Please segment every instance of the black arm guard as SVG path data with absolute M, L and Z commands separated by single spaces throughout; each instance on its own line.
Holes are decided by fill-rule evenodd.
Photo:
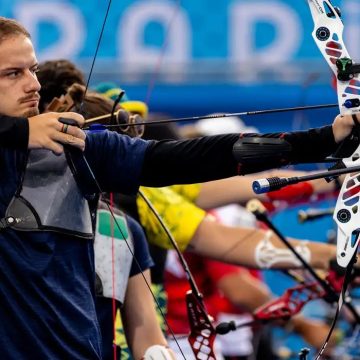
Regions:
M 331 125 L 304 131 L 297 131 L 286 133 L 252 134 L 242 134 L 239 140 L 234 144 L 233 155 L 240 165 L 239 174 L 246 174 L 280 167 L 289 164 L 308 163 L 323 162 L 325 158 L 334 152 L 338 146 L 335 142 Z
M 240 165 L 240 173 L 243 174 L 251 173 L 280 167 L 288 164 L 292 149 L 291 144 L 282 138 L 249 137 L 240 137 L 233 147 L 233 154 L 236 160 Z

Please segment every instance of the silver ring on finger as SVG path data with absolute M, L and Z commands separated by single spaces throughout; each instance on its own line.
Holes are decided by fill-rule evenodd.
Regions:
M 66 134 L 68 130 L 69 125 L 67 124 L 63 124 L 62 130 L 61 131 Z

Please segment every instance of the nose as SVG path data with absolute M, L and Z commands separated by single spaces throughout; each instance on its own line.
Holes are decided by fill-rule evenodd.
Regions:
M 36 73 L 33 72 L 29 70 L 26 75 L 26 82 L 24 88 L 25 92 L 27 93 L 36 92 L 40 91 L 41 86 L 37 78 Z

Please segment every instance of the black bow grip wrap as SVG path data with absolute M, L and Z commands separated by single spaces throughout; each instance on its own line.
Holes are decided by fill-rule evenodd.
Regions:
M 64 144 L 64 150 L 65 154 L 68 164 L 79 187 L 84 197 L 90 200 L 94 199 L 96 195 L 99 191 L 95 180 L 92 172 L 84 156 L 83 152 L 79 149 L 73 146 Z M 78 123 L 74 119 L 61 117 L 58 120 L 60 123 L 69 125 L 79 127 Z

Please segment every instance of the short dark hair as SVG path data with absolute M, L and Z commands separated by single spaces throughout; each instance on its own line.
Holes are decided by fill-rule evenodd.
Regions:
M 54 60 L 46 61 L 40 64 L 39 65 L 39 70 L 37 73 L 37 78 L 41 85 L 41 89 L 39 93 L 41 97 L 39 107 L 40 112 L 43 112 L 46 105 L 51 102 L 54 97 L 59 97 L 65 94 L 70 86 L 75 83 L 85 85 L 85 80 L 81 71 L 71 62 L 62 58 L 61 60 Z
M 31 37 L 29 33 L 17 20 L 4 17 L 0 17 L 0 42 L 9 37 L 19 35 L 23 35 L 28 38 L 30 39 Z

